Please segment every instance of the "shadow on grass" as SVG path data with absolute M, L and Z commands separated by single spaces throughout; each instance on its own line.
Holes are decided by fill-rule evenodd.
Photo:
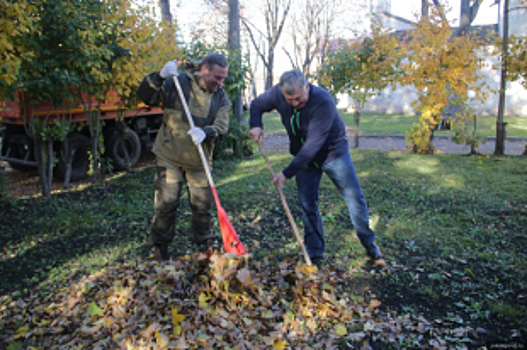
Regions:
M 527 275 L 523 245 L 527 237 L 527 204 L 525 182 L 525 162 L 520 160 L 467 157 L 450 155 L 426 156 L 360 149 L 352 151 L 355 167 L 369 204 L 372 223 L 378 234 L 377 240 L 387 260 L 387 269 L 371 274 L 349 219 L 348 209 L 327 177 L 323 177 L 320 194 L 320 204 L 327 240 L 327 265 L 354 272 L 347 287 L 351 296 L 371 292 L 381 301 L 383 310 L 401 314 L 420 315 L 431 322 L 438 319 L 449 327 L 462 328 L 465 335 L 479 344 L 487 340 L 511 340 L 515 330 L 527 335 L 525 295 Z M 42 198 L 17 201 L 1 201 L 2 208 L 12 217 L 0 219 L 4 248 L 0 268 L 5 282 L 1 286 L 1 293 L 29 290 L 48 280 L 53 284 L 64 284 L 97 270 L 128 260 L 148 257 L 147 233 L 152 213 L 152 170 L 132 173 L 113 181 L 103 190 L 91 189 L 54 196 L 50 201 Z M 254 260 L 263 261 L 271 267 L 286 259 L 302 259 L 299 247 L 262 157 L 258 154 L 241 162 L 227 161 L 215 162 L 213 175 L 221 202 L 238 234 Z M 188 206 L 185 190 L 177 222 L 178 235 L 172 247 L 176 256 L 193 250 L 185 233 L 189 225 Z M 283 191 L 302 235 L 302 226 L 294 182 L 289 181 Z M 275 173 L 281 171 L 292 158 L 283 153 L 269 153 Z M 217 220 L 214 220 L 217 239 L 221 240 Z
M 357 278 L 369 280 L 371 290 L 381 299 L 384 309 L 401 314 L 422 315 L 431 322 L 438 318 L 445 326 L 460 328 L 460 345 L 464 336 L 475 339 L 472 345 L 483 346 L 486 341 L 514 340 L 521 334 L 527 334 L 526 323 L 527 307 L 525 301 L 527 274 L 523 244 L 527 238 L 527 200 L 521 193 L 527 191 L 522 175 L 526 163 L 521 159 L 466 157 L 459 155 L 430 156 L 368 150 L 352 150 L 355 167 L 370 207 L 370 218 L 378 234 L 378 241 L 388 263 L 386 272 L 365 276 L 358 273 Z M 261 242 L 256 254 L 259 258 L 271 255 L 277 262 L 295 252 L 284 248 L 296 245 L 287 219 L 264 165 L 259 162 L 257 153 L 254 159 L 243 164 L 249 171 L 223 164 L 218 167 L 225 190 L 219 190 L 223 205 L 234 218 L 234 227 L 241 227 L 241 240 L 252 239 Z M 349 219 L 348 209 L 327 177 L 321 183 L 320 206 L 326 234 L 328 264 L 348 264 L 359 268 L 363 267 L 364 253 L 356 237 Z M 294 217 L 302 233 L 294 183 L 289 181 L 284 190 Z M 286 154 L 268 154 L 276 172 L 282 170 L 292 158 Z M 245 188 L 245 194 L 232 188 Z

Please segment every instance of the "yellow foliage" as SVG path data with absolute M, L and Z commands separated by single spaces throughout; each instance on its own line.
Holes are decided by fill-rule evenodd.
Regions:
M 508 67 L 508 78 L 513 81 L 520 80 L 523 86 L 527 89 L 527 39 L 524 37 L 511 36 L 509 39 Z
M 160 70 L 166 61 L 176 59 L 178 51 L 175 40 L 176 25 L 170 24 L 166 25 L 158 23 L 154 9 L 159 5 L 154 1 L 147 1 L 136 4 L 129 0 L 105 0 L 106 7 L 117 9 L 109 12 L 105 20 L 109 22 L 119 20 L 120 26 L 118 30 L 126 35 L 119 35 L 118 45 L 130 52 L 128 56 L 118 58 L 113 64 L 112 70 L 106 75 L 102 73 L 103 67 L 96 67 L 102 71 L 99 75 L 101 83 L 110 82 L 112 87 L 125 102 L 135 97 L 137 87 L 145 76 L 151 72 Z
M 464 125 L 463 120 L 471 117 L 470 109 L 467 102 L 470 90 L 474 95 L 474 100 L 484 101 L 490 88 L 482 81 L 479 53 L 483 46 L 482 40 L 476 35 L 452 36 L 453 31 L 449 25 L 441 19 L 440 12 L 435 6 L 431 6 L 431 14 L 427 17 L 422 17 L 413 31 L 409 32 L 407 37 L 395 52 L 400 55 L 401 68 L 404 73 L 393 82 L 403 85 L 412 85 L 417 89 L 418 97 L 412 106 L 420 112 L 420 123 L 407 133 L 407 141 L 413 144 L 412 150 L 419 153 L 432 153 L 434 149 L 431 143 L 431 137 L 436 126 L 441 120 L 441 114 L 444 109 L 452 104 L 460 106 L 460 111 L 455 117 L 458 121 L 457 125 Z
M 31 53 L 22 51 L 21 45 L 18 44 L 19 38 L 31 28 L 34 19 L 30 16 L 24 15 L 31 9 L 31 5 L 25 0 L 15 1 L 0 0 L 0 62 L 2 62 L 2 69 L 0 69 L 0 80 L 9 85 L 14 84 L 16 80 L 23 56 L 31 55 Z M 0 89 L 0 96 L 7 92 Z

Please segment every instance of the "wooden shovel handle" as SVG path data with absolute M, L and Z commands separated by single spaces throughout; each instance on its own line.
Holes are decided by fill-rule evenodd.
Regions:
M 300 246 L 304 256 L 307 265 L 311 266 L 312 264 L 311 260 L 306 250 L 297 228 L 295 221 L 288 206 L 286 199 L 281 189 L 278 185 L 274 185 L 278 193 L 288 218 L 291 225 L 296 239 Z M 274 178 L 275 174 L 273 170 L 269 160 L 263 147 L 261 138 L 258 143 L 260 151 L 262 154 L 266 162 L 266 164 L 273 178 Z

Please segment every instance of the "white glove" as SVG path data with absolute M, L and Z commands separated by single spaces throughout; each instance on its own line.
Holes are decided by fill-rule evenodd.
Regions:
M 178 73 L 178 67 L 176 62 L 174 61 L 168 61 L 159 73 L 162 78 L 164 79 L 170 76 L 177 75 Z
M 206 135 L 204 131 L 202 129 L 198 127 L 193 127 L 195 128 L 190 129 L 187 134 L 191 136 L 192 140 L 196 146 L 202 143 L 206 137 Z

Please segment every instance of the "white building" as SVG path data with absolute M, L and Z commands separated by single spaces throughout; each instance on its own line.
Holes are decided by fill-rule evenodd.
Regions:
M 418 97 L 416 89 L 412 86 L 400 86 L 395 89 L 387 88 L 382 91 L 380 95 L 374 97 L 365 105 L 364 112 L 373 112 L 391 114 L 413 114 L 417 112 L 410 105 Z M 506 97 L 505 116 L 527 116 L 527 90 L 518 82 L 511 82 L 507 84 Z M 372 10 L 383 15 L 383 25 L 396 30 L 412 29 L 412 22 L 407 19 L 391 14 L 391 4 L 389 0 L 380 0 Z M 527 11 L 520 6 L 519 0 L 510 0 L 509 31 L 510 35 L 527 35 Z M 500 80 L 500 71 L 491 68 L 499 65 L 496 58 L 482 52 L 482 58 L 484 62 L 482 74 L 490 88 L 494 91 L 498 91 Z M 472 106 L 475 113 L 482 116 L 489 115 L 493 116 L 497 114 L 499 96 L 497 92 L 489 95 L 488 99 L 483 103 L 475 102 Z M 353 101 L 346 95 L 338 95 L 339 108 L 348 109 L 353 109 Z M 499 22 L 503 9 L 499 9 L 497 26 L 500 30 L 502 36 L 502 26 Z

